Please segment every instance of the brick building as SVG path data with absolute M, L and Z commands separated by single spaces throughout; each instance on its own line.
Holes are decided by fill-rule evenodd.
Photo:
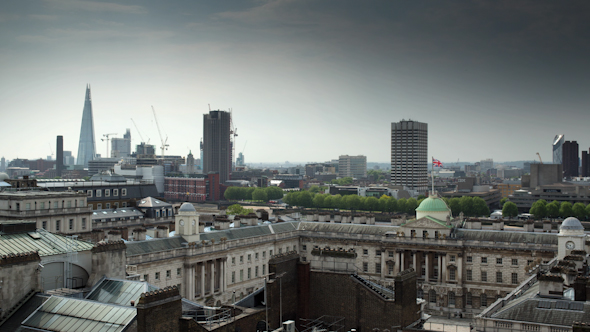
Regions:
M 165 199 L 170 201 L 193 202 L 216 201 L 220 200 L 222 196 L 219 175 L 218 173 L 211 173 L 207 174 L 196 174 L 189 178 L 181 177 L 166 177 L 164 185 L 165 190 L 164 195 Z

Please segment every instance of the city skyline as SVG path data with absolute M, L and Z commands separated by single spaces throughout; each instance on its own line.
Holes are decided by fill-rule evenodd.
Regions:
M 76 155 L 82 110 L 82 87 L 92 84 L 95 140 L 107 133 L 118 133 L 120 138 L 131 127 L 133 146 L 139 143 L 140 135 L 158 147 L 160 142 L 150 105 L 156 108 L 162 132 L 169 137 L 167 155 L 187 155 L 189 150 L 198 151 L 202 132 L 202 115 L 210 109 L 232 110 L 239 135 L 235 149 L 253 163 L 335 159 L 340 155 L 366 155 L 368 161 L 388 163 L 390 123 L 411 119 L 429 124 L 428 153 L 441 161 L 477 161 L 492 157 L 495 161 L 534 160 L 538 151 L 545 162 L 551 160 L 553 136 L 565 133 L 565 139 L 577 141 L 582 151 L 590 147 L 590 138 L 580 117 L 586 113 L 590 98 L 583 89 L 589 82 L 590 27 L 585 14 L 590 4 L 576 1 L 565 3 L 529 1 L 507 1 L 454 4 L 427 1 L 405 2 L 376 2 L 364 7 L 352 2 L 310 1 L 267 1 L 212 3 L 173 1 L 164 5 L 154 1 L 101 2 L 93 1 L 46 0 L 32 6 L 19 2 L 0 3 L 1 68 L 3 75 L 0 103 L 4 122 L 12 124 L 0 135 L 3 142 L 16 138 L 19 144 L 5 144 L 0 154 L 8 159 L 43 157 L 55 152 L 55 136 L 64 135 L 64 149 Z M 97 141 L 96 152 L 106 151 L 106 142 Z M 36 133 L 22 138 L 22 127 Z M 131 123 L 133 117 L 140 131 Z

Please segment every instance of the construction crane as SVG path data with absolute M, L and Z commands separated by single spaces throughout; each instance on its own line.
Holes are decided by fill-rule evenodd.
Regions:
M 131 118 L 131 120 L 135 127 L 138 132 L 139 135 L 141 139 L 141 143 L 148 143 L 149 143 L 150 139 L 148 136 L 148 141 L 146 142 L 141 134 L 141 133 L 138 128 L 133 118 Z
M 231 154 L 232 170 L 235 170 L 235 163 L 234 161 L 236 156 L 235 155 L 235 149 L 236 143 L 235 139 L 238 135 L 237 132 L 237 128 L 234 127 L 233 120 L 233 111 L 230 107 L 229 112 L 230 110 L 230 137 L 232 146 L 231 149 Z
M 113 136 L 118 134 L 116 133 L 110 133 L 106 134 L 103 134 L 103 137 L 106 137 L 100 140 L 105 141 L 106 141 L 106 149 L 107 149 L 105 158 L 109 158 L 109 154 L 108 152 L 110 136 Z
M 50 143 L 48 143 L 48 145 L 50 149 L 50 156 L 53 158 L 54 155 L 53 148 L 52 148 Z
M 153 106 L 151 106 L 158 131 L 161 141 L 161 148 L 160 146 L 161 152 L 161 158 L 164 159 L 165 151 L 166 150 L 167 150 L 169 145 L 167 143 L 168 138 L 166 135 L 166 140 L 164 140 L 160 130 L 158 121 L 157 119 L 155 110 Z
M 538 151 L 537 153 L 536 153 L 540 161 L 540 164 L 543 164 L 541 157 Z

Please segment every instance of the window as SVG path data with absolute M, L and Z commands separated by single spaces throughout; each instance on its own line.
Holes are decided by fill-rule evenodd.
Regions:
M 54 202 L 53 208 L 56 209 L 58 208 L 58 202 Z
M 295 244 L 293 247 L 293 251 L 297 252 L 295 251 L 297 251 L 297 247 Z
M 166 273 L 166 278 L 171 278 L 171 270 L 167 270 Z
M 368 272 L 368 264 L 369 263 L 365 262 L 363 264 L 363 272 Z
M 255 268 L 255 277 L 258 277 L 259 273 L 259 269 L 257 265 Z
M 148 274 L 144 274 L 143 277 L 144 281 L 147 282 L 148 282 L 149 278 L 149 275 Z
M 158 210 L 156 210 L 156 218 L 159 218 L 160 216 L 160 211 Z
M 290 248 L 288 245 L 286 248 L 286 252 L 287 252 L 291 251 L 289 250 Z
M 502 272 L 498 272 L 500 271 L 496 272 L 496 282 L 498 283 L 502 283 Z
M 235 257 L 232 257 L 231 262 L 234 266 L 235 264 Z
M 263 275 L 266 274 L 266 266 L 264 263 L 262 266 L 262 273 Z
M 266 251 L 263 251 L 262 253 L 262 257 L 265 258 L 266 256 Z
M 56 232 L 59 232 L 60 230 L 60 220 L 57 220 L 56 223 Z
M 105 189 L 104 194 L 105 192 L 105 197 L 110 197 L 110 189 Z
M 245 257 L 241 256 L 240 257 L 240 263 L 243 263 L 244 260 L 242 259 Z
M 102 195 L 102 191 L 100 190 L 96 190 L 96 197 L 101 197 Z
M 235 283 L 235 271 L 232 271 L 231 282 L 234 283 Z
M 417 298 L 423 299 L 424 298 L 424 294 L 422 289 L 420 288 L 418 288 L 417 293 Z
M 377 256 L 381 256 L 381 250 L 376 250 L 375 255 Z
M 102 209 L 102 204 L 100 203 L 97 204 L 97 208 L 98 210 Z
M 240 282 L 243 281 L 243 270 L 244 269 L 240 270 Z
M 394 265 L 393 264 L 389 264 L 388 267 L 388 273 L 389 275 L 393 275 L 394 267 Z
M 450 268 L 449 271 L 449 278 L 452 282 L 453 281 L 456 279 L 456 272 L 454 268 Z
M 110 209 L 110 203 L 106 203 L 106 209 Z
M 512 284 L 518 284 L 518 273 L 512 273 L 511 276 L 511 280 Z
M 466 259 L 467 264 L 468 263 L 472 263 L 472 256 L 467 256 Z
M 47 221 L 42 221 L 42 228 L 46 230 L 47 230 Z
M 466 305 L 467 305 L 471 306 L 472 304 L 472 295 L 469 291 L 466 295 Z
M 31 203 L 26 203 L 25 208 L 26 210 L 30 210 L 31 208 Z
M 124 187 L 122 190 L 121 188 L 121 194 L 122 196 L 126 196 L 127 195 L 127 191 Z
M 306 245 L 302 245 L 302 250 L 304 251 L 308 250 L 307 249 Z
M 160 272 L 156 272 L 155 275 L 155 280 L 160 280 Z
M 86 218 L 82 218 L 82 222 L 81 223 L 82 229 L 86 229 Z
M 439 232 L 437 231 L 435 231 L 435 239 L 438 239 L 439 237 Z
M 45 202 L 41 202 L 40 205 L 40 209 L 45 209 Z
M 388 255 L 390 258 L 394 257 L 394 252 L 393 251 L 389 251 L 388 254 Z
M 497 264 L 501 265 L 502 263 L 502 258 L 496 258 L 496 264 Z
M 455 300 L 455 293 L 453 292 L 449 292 L 448 295 L 448 303 L 450 306 L 454 306 L 456 301 Z
M 472 270 L 466 270 L 466 280 L 468 281 L 472 281 Z
M 487 296 L 484 292 L 484 294 L 481 294 L 481 306 L 484 307 L 488 305 L 487 302 Z
M 436 291 L 434 290 L 430 290 L 429 293 L 429 302 L 432 303 L 436 303 Z
M 486 271 L 482 271 L 481 274 L 481 281 L 483 282 L 487 282 L 487 273 Z
M 455 255 L 451 255 L 450 258 L 450 262 L 455 262 L 456 260 Z
M 381 273 L 381 265 L 380 263 L 376 263 L 375 266 L 375 273 Z
M 79 202 L 79 206 L 82 207 L 84 206 L 84 200 L 80 200 Z
M 512 265 L 517 266 L 518 264 L 518 259 L 513 258 L 512 261 Z
M 127 207 L 127 202 L 122 202 L 122 207 Z
M 302 261 L 305 262 L 306 261 L 306 257 L 302 257 Z
M 118 196 L 119 194 L 118 189 L 113 189 L 113 196 Z
M 87 190 L 87 196 L 89 197 L 93 197 L 93 191 L 91 190 Z
M 273 254 L 273 250 L 269 250 L 269 256 L 272 256 Z
M 248 254 L 248 262 L 251 262 L 251 254 Z
M 177 268 L 176 276 L 177 274 L 177 276 L 181 276 L 181 273 L 182 269 L 181 268 Z
M 279 254 L 283 253 L 282 252 L 282 248 L 279 248 Z
M 423 238 L 428 238 L 428 231 L 424 230 L 423 231 Z
M 483 264 L 487 264 L 487 257 L 481 257 L 481 263 Z
M 411 238 L 417 237 L 416 236 L 416 231 L 415 230 L 411 230 Z
M 172 210 L 171 209 L 167 209 L 168 215 L 168 216 L 172 216 Z
M 259 258 L 259 254 L 257 253 L 255 253 L 255 259 L 258 260 Z
M 368 255 L 368 249 L 363 249 L 363 255 Z
M 116 209 L 119 208 L 119 202 L 115 202 L 114 204 L 114 208 Z
M 67 201 L 67 208 L 71 208 L 71 201 Z
M 75 220 L 71 219 L 69 221 L 69 230 L 73 230 L 74 226 L 74 221 Z

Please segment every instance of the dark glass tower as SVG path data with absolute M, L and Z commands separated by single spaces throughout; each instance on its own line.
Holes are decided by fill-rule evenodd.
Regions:
M 410 121 L 402 120 L 403 121 L 391 124 L 391 184 L 424 193 L 428 188 L 428 158 L 427 154 L 428 134 L 428 127 L 426 123 L 409 120 Z
M 93 160 L 95 157 L 96 150 L 95 145 L 95 139 L 92 108 L 90 86 L 87 84 L 86 93 L 80 135 L 78 153 L 76 161 L 77 165 L 84 165 L 84 167 L 88 167 L 88 161 Z
M 231 116 L 229 112 L 217 110 L 218 111 L 210 111 L 209 114 L 204 114 L 203 127 L 203 173 L 215 172 L 219 172 L 219 182 L 223 184 L 228 180 L 232 164 L 230 134 L 230 118 Z

